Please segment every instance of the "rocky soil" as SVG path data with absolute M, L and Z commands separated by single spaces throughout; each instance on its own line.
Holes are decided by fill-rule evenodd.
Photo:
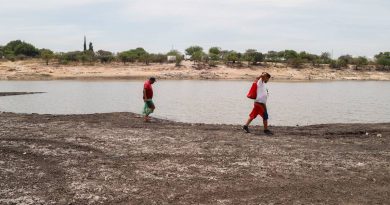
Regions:
M 240 126 L 222 125 L 188 124 L 155 119 L 153 123 L 145 123 L 136 114 L 126 113 L 118 113 L 79 115 L 49 115 L 0 113 L 0 204 L 388 204 L 390 197 L 390 124 L 337 124 L 300 127 L 272 127 L 275 136 L 264 136 L 259 128 L 253 128 L 253 134 L 247 134 L 242 131 Z

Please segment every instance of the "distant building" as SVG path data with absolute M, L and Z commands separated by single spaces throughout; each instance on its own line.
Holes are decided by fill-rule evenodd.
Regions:
M 191 60 L 191 57 L 193 56 L 189 55 L 184 55 L 184 60 L 187 60 L 185 61 L 190 60 Z
M 176 58 L 178 57 L 175 56 L 167 56 L 167 61 L 170 62 L 176 62 Z

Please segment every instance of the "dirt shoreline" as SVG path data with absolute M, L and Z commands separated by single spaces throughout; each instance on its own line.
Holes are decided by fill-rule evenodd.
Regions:
M 155 76 L 159 79 L 178 80 L 252 80 L 264 71 L 271 73 L 274 80 L 281 81 L 311 81 L 334 80 L 367 80 L 390 81 L 390 72 L 377 71 L 372 67 L 368 67 L 361 70 L 355 70 L 352 68 L 340 70 L 332 69 L 325 65 L 323 65 L 317 68 L 307 65 L 303 68 L 299 69 L 288 67 L 282 64 L 265 64 L 257 66 L 234 68 L 224 65 L 198 70 L 194 67 L 192 62 L 184 61 L 182 66 L 177 67 L 173 64 L 153 64 L 149 65 L 137 64 L 129 64 L 125 65 L 118 63 L 107 64 L 83 65 L 78 64 L 70 65 L 59 65 L 54 63 L 46 66 L 43 62 L 35 60 L 19 61 L 14 62 L 4 61 L 0 61 L 0 80 L 136 80 L 145 79 L 151 76 Z
M 117 113 L 78 115 L 51 115 L 0 113 L 0 204 L 164 204 L 371 204 L 385 204 L 389 202 L 390 194 L 390 123 L 368 124 L 337 124 L 300 127 L 271 127 L 276 134 L 272 137 L 262 135 L 260 128 L 254 128 L 254 134 L 244 134 L 240 126 L 195 124 L 181 123 L 157 119 L 152 124 L 144 123 L 138 115 L 130 113 Z
M 41 94 L 45 92 L 0 92 L 0 97 L 7 96 L 20 95 L 24 95 L 37 94 Z

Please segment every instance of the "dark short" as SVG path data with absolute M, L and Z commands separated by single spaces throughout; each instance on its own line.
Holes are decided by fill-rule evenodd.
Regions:
M 152 100 L 149 100 L 145 102 L 148 107 L 150 108 L 154 108 L 155 106 Z
M 147 100 L 146 102 L 145 100 L 145 105 L 149 107 L 147 108 L 154 109 L 155 108 L 154 104 L 152 100 Z

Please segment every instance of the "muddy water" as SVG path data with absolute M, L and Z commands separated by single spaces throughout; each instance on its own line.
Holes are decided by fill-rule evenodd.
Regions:
M 390 82 L 337 81 L 339 82 L 269 82 L 269 97 L 268 106 L 270 118 L 270 124 L 277 125 L 301 125 L 331 123 L 341 123 L 390 122 Z M 41 94 L 0 97 L 0 111 L 27 113 L 56 114 L 72 114 L 95 113 L 118 112 L 127 111 L 139 113 L 143 107 L 142 96 L 143 81 L 0 81 L 0 92 L 46 92 Z M 169 119 L 186 122 L 241 124 L 245 121 L 252 106 L 252 101 L 246 98 L 246 93 L 250 86 L 251 82 L 245 81 L 159 81 L 154 85 L 155 93 L 155 102 L 157 109 L 154 116 Z M 257 119 L 256 124 L 261 122 Z

